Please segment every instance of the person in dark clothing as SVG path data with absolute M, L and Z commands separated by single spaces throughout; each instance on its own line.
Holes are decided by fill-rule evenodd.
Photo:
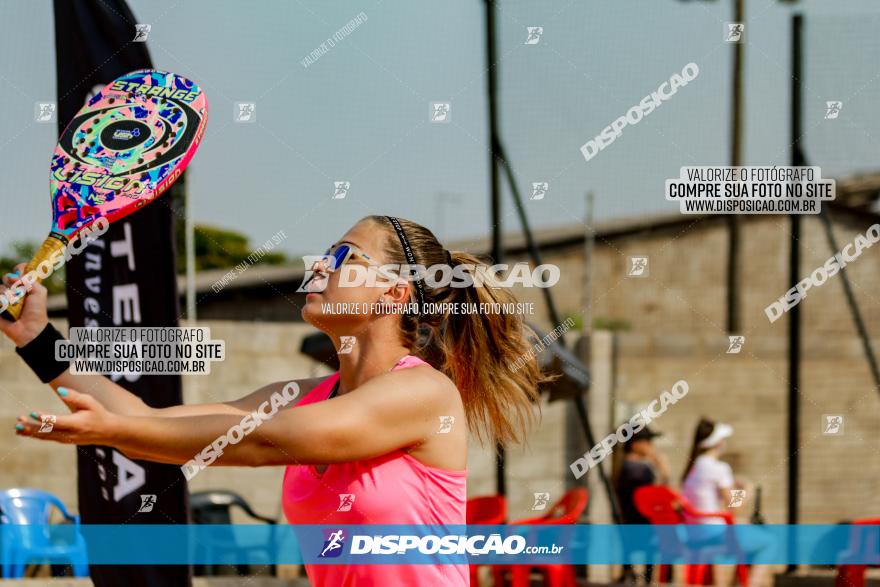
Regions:
M 638 510 L 634 503 L 633 494 L 640 487 L 653 484 L 662 485 L 668 484 L 670 477 L 668 463 L 664 455 L 655 449 L 653 439 L 661 434 L 645 427 L 630 438 L 623 446 L 623 456 L 615 480 L 615 488 L 624 524 L 651 524 Z M 637 576 L 632 565 L 623 565 L 623 575 L 619 582 L 635 582 Z M 650 584 L 652 572 L 652 565 L 646 565 L 645 582 Z

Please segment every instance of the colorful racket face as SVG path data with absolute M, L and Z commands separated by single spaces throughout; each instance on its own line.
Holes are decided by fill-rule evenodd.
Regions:
M 53 210 L 52 236 L 68 240 L 102 216 L 112 223 L 146 205 L 167 190 L 181 174 L 193 156 L 203 136 L 207 120 L 207 101 L 204 92 L 190 80 L 172 73 L 155 70 L 139 70 L 125 75 L 107 85 L 80 110 L 64 131 L 52 156 L 50 185 Z

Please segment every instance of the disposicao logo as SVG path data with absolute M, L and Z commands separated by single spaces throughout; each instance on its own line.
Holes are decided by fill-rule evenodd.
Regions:
M 324 543 L 319 558 L 334 558 L 340 556 L 340 555 L 344 549 L 345 537 L 343 530 L 340 529 L 335 531 L 325 531 L 326 534 Z

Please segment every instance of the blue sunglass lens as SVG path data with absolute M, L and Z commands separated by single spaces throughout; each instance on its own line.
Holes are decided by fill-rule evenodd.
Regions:
M 334 270 L 339 268 L 345 260 L 351 248 L 347 245 L 341 245 L 331 252 L 328 249 L 327 255 L 331 255 L 333 258 L 333 268 Z

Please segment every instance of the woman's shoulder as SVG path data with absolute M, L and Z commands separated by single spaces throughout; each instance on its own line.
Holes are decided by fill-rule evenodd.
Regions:
M 731 473 L 732 469 L 729 464 L 711 455 L 701 455 L 695 462 L 695 467 L 699 467 L 701 469 L 710 473 Z
M 452 396 L 460 400 L 460 393 L 454 382 L 445 374 L 427 362 L 417 357 L 409 356 L 402 360 L 398 367 L 383 376 L 409 386 L 417 387 L 421 395 L 432 397 L 441 402 L 448 399 Z

